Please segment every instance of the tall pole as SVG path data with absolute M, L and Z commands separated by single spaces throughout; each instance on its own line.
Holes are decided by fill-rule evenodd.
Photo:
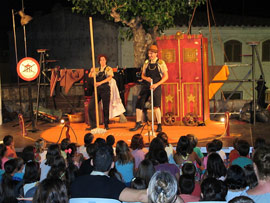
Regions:
M 16 35 L 15 20 L 15 16 L 13 8 L 12 10 L 12 16 L 13 28 L 14 44 L 15 53 L 16 67 L 18 63 L 18 57 L 17 44 Z M 20 111 L 21 113 L 22 111 L 22 104 L 21 97 L 20 82 L 19 76 L 17 74 L 17 80 L 19 95 Z

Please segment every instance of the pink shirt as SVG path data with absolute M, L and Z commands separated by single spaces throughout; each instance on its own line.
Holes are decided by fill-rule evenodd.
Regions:
M 2 168 L 4 171 L 4 167 L 5 161 L 6 163 L 9 159 L 5 157 L 3 157 L 1 161 L 2 161 Z
M 200 197 L 195 196 L 188 194 L 180 194 L 180 196 L 184 201 L 185 203 L 190 202 L 198 202 L 200 199 Z

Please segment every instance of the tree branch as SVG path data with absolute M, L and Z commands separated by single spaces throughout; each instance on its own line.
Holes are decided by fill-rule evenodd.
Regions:
M 122 7 L 126 5 L 124 4 L 119 6 L 113 7 L 111 10 L 111 14 L 110 12 L 111 17 L 113 17 L 115 22 L 121 22 L 131 28 L 134 28 L 138 23 L 139 21 L 140 23 L 140 19 L 138 16 L 136 19 L 132 18 L 129 22 L 125 20 L 121 19 L 121 17 L 119 13 L 115 11 L 117 10 L 117 9 Z

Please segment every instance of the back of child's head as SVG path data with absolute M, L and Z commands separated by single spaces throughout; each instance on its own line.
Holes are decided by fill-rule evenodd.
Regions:
M 211 177 L 211 178 L 205 178 L 201 184 L 201 195 L 202 193 L 201 201 L 225 201 L 226 199 L 225 200 L 228 190 L 228 189 L 226 185 L 223 181 Z
M 182 169 L 182 174 L 185 175 L 189 175 L 193 177 L 195 176 L 196 172 L 196 168 L 193 163 L 190 163 L 186 162 L 185 164 L 184 162 L 184 166 L 183 164 L 181 171 Z
M 142 149 L 144 147 L 144 143 L 143 138 L 141 134 L 136 134 L 132 136 L 130 147 L 132 150 Z
M 16 163 L 17 167 L 16 166 L 17 170 L 18 171 L 19 171 L 23 170 L 24 166 L 24 160 L 20 157 L 16 157 L 18 158 L 14 158 L 16 159 Z
M 103 138 L 96 138 L 95 142 L 93 143 L 97 144 L 98 148 L 100 146 L 104 146 L 102 145 L 106 144 L 106 140 Z
M 46 146 L 46 141 L 44 139 L 40 138 L 36 140 L 35 144 L 35 148 L 37 153 L 41 153 L 45 150 Z
M 67 149 L 67 147 L 71 142 L 69 138 L 65 138 L 61 141 L 60 148 L 63 152 L 65 149 Z
M 6 146 L 10 146 L 12 144 L 13 140 L 13 136 L 10 135 L 6 135 L 3 140 L 3 142 Z
M 165 146 L 169 146 L 168 137 L 166 133 L 164 132 L 159 132 L 157 135 L 157 137 L 161 139 L 164 143 Z
M 164 149 L 160 149 L 157 153 L 157 160 L 159 163 L 160 164 L 168 163 L 168 157 L 166 151 Z
M 147 187 L 144 179 L 143 179 L 139 177 L 136 177 L 132 179 L 131 184 L 131 188 L 137 189 L 139 190 L 146 189 Z
M 34 161 L 35 159 L 35 147 L 31 145 L 29 145 L 25 147 L 24 148 L 22 152 L 22 157 L 24 161 L 24 163 L 27 163 L 29 161 Z
M 106 144 L 110 146 L 113 146 L 115 143 L 115 137 L 112 135 L 108 135 L 106 138 Z
M 192 134 L 188 134 L 186 135 L 190 141 L 190 143 L 193 149 L 194 148 L 197 146 L 198 140 L 196 136 Z
M 217 151 L 216 146 L 213 142 L 210 142 L 206 144 L 207 153 L 216 152 Z
M 233 165 L 229 167 L 227 171 L 227 174 L 225 182 L 228 188 L 229 189 L 234 190 L 238 190 L 243 189 L 247 186 L 245 177 L 245 173 L 242 167 L 241 167 L 237 165 Z
M 241 157 L 242 156 L 246 156 L 248 155 L 250 150 L 250 146 L 248 142 L 245 140 L 239 140 L 237 144 L 238 148 L 239 149 L 237 149 Z
M 91 143 L 93 144 L 89 144 L 86 148 L 86 151 L 90 159 L 91 157 L 91 160 L 94 156 L 97 149 L 97 144 Z
M 92 142 L 94 138 L 94 137 L 92 133 L 87 133 L 86 135 L 85 133 L 84 140 L 84 145 L 86 146 L 92 143 Z
M 249 165 L 244 166 L 245 179 L 247 184 L 249 187 L 249 189 L 251 189 L 257 186 L 258 184 L 258 180 L 256 174 L 254 170 L 254 168 L 252 164 L 247 164 Z
M 181 175 L 179 179 L 179 183 L 180 193 L 183 194 L 190 194 L 194 191 L 195 185 L 195 180 L 194 176 L 186 175 Z
M 212 142 L 215 144 L 217 152 L 218 151 L 220 151 L 221 150 L 223 146 L 223 142 L 222 141 L 218 139 L 214 139 Z

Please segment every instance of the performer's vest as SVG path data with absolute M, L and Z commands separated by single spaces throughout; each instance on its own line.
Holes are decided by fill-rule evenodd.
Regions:
M 105 71 L 107 67 L 107 65 L 102 72 L 101 70 L 100 72 L 101 68 L 100 66 L 99 71 L 97 75 L 96 76 L 96 81 L 99 82 L 105 80 L 107 78 L 105 72 Z M 105 86 L 110 84 L 107 82 L 105 83 L 100 86 L 99 87 Z
M 152 64 L 149 62 L 145 72 L 145 76 L 148 77 L 152 78 L 153 82 L 153 84 L 157 83 L 158 82 L 162 79 L 159 71 L 158 65 L 158 61 L 157 59 L 156 63 Z

